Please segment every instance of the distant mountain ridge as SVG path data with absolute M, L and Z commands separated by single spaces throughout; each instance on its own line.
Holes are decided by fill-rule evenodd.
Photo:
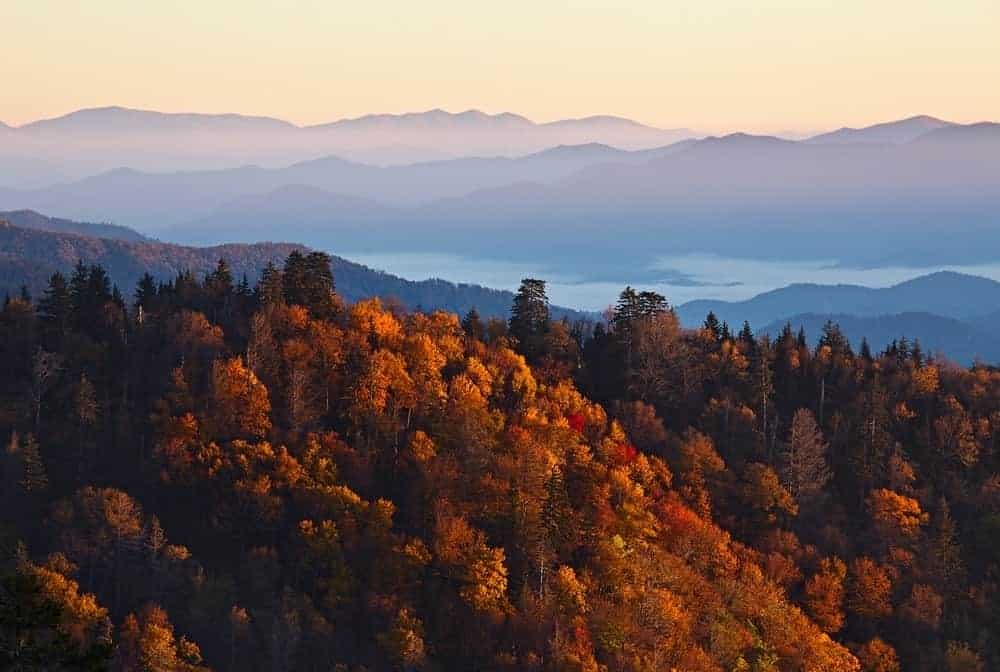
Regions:
M 438 109 L 417 113 L 372 115 L 305 126 L 270 117 L 224 114 L 166 113 L 113 106 L 87 109 L 6 129 L 0 149 L 0 186 L 49 186 L 66 177 L 77 179 L 122 167 L 154 172 L 235 168 L 249 163 L 273 168 L 330 154 L 365 163 L 392 165 L 445 158 L 477 156 L 520 156 L 562 144 L 600 143 L 625 149 L 643 149 L 661 146 L 696 135 L 687 129 L 659 129 L 619 117 L 599 116 L 539 123 L 512 113 L 489 114 L 476 110 L 454 113 Z M 24 161 L 27 156 L 42 161 L 25 173 Z
M 996 365 L 1000 363 L 1000 345 L 994 333 L 980 324 L 922 312 L 903 312 L 903 313 L 866 317 L 844 314 L 822 314 L 812 313 L 797 315 L 770 323 L 756 333 L 777 337 L 787 324 L 796 332 L 802 328 L 810 345 L 815 345 L 821 335 L 824 325 L 830 321 L 835 322 L 857 351 L 863 339 L 867 341 L 874 354 L 882 351 L 894 341 L 901 342 L 904 337 L 910 345 L 918 341 L 924 355 L 936 355 L 964 365 L 971 365 L 977 362 Z
M 209 244 L 232 240 L 252 242 L 244 223 L 260 217 L 255 210 L 240 205 L 266 200 L 275 205 L 286 187 L 302 186 L 329 192 L 328 204 L 268 211 L 294 238 L 312 246 L 368 249 L 375 238 L 393 249 L 480 256 L 499 247 L 513 230 L 530 234 L 539 245 L 510 250 L 521 262 L 533 250 L 574 248 L 578 256 L 565 262 L 575 270 L 609 263 L 611 250 L 631 268 L 646 266 L 658 256 L 710 251 L 719 255 L 756 257 L 773 253 L 772 241 L 780 238 L 783 255 L 795 258 L 835 257 L 855 266 L 961 264 L 994 259 L 1000 251 L 1000 231 L 994 217 L 1000 206 L 1000 125 L 941 127 L 907 143 L 891 145 L 877 143 L 819 144 L 744 134 L 685 141 L 651 149 L 627 151 L 599 143 L 557 146 L 516 158 L 466 158 L 378 168 L 332 155 L 278 169 L 250 166 L 223 170 L 164 173 L 118 170 L 45 189 L 23 190 L 0 189 L 0 208 L 29 208 L 73 219 L 113 221 L 182 243 Z M 337 211 L 338 196 L 372 200 L 367 213 L 355 207 Z M 311 225 L 296 229 L 300 216 Z
M 905 337 L 909 341 L 919 340 L 925 353 L 941 352 L 951 360 L 969 364 L 979 360 L 1000 365 L 1000 343 L 994 335 L 1000 326 L 1000 283 L 991 279 L 948 271 L 941 271 L 921 276 L 884 288 L 873 288 L 856 285 L 828 285 L 798 283 L 760 294 L 748 300 L 733 302 L 706 300 L 690 301 L 674 308 L 683 324 L 689 327 L 700 326 L 710 311 L 736 331 L 747 320 L 756 333 L 777 336 L 787 323 L 795 331 L 802 327 L 810 343 L 814 345 L 827 321 L 836 322 L 855 347 L 865 338 L 875 352 L 882 350 L 891 342 Z
M 296 128 L 289 122 L 270 117 L 229 113 L 218 114 L 204 113 L 168 113 L 117 106 L 107 106 L 77 110 L 63 115 L 34 121 L 15 127 L 18 131 L 39 134 L 49 131 L 66 132 L 79 132 L 85 130 L 105 132 L 111 126 L 118 132 L 193 129 L 203 130 L 213 128 L 220 129 L 236 127 L 261 126 L 285 128 Z
M 150 241 L 150 239 L 129 228 L 105 223 L 96 223 L 82 222 L 45 216 L 31 210 L 22 210 L 18 211 L 0 211 L 0 220 L 22 228 L 35 229 L 60 233 L 70 233 L 95 237 L 137 242 L 144 241 Z
M 701 323 L 709 312 L 736 327 L 746 320 L 754 326 L 777 322 L 802 314 L 848 314 L 858 317 L 871 317 L 912 312 L 930 313 L 958 320 L 975 319 L 1000 308 L 1000 283 L 991 279 L 949 271 L 941 271 L 917 277 L 885 288 L 873 288 L 857 285 L 828 285 L 798 283 L 760 294 L 744 301 L 694 300 L 678 306 L 676 310 L 683 324 L 694 326 Z
M 66 213 L 77 220 L 108 219 L 152 230 L 173 224 L 202 219 L 233 201 L 261 195 L 290 186 L 314 187 L 342 197 L 364 198 L 385 205 L 401 206 L 426 204 L 439 199 L 463 196 L 470 192 L 528 180 L 548 185 L 587 167 L 604 163 L 641 163 L 682 149 L 669 147 L 635 151 L 621 150 L 599 142 L 582 145 L 560 145 L 520 157 L 478 157 L 423 162 L 400 166 L 371 166 L 330 155 L 274 169 L 252 166 L 218 170 L 156 173 L 120 168 L 76 181 L 39 189 L 19 190 L 0 188 L 0 206 L 27 207 L 45 212 Z
M 0 189 L 0 209 L 30 209 L 75 220 L 116 222 L 172 242 L 203 245 L 268 238 L 267 225 L 280 226 L 284 236 L 321 249 L 442 253 L 472 258 L 495 258 L 547 267 L 558 274 L 637 281 L 663 257 L 711 252 L 721 257 L 827 259 L 857 267 L 966 265 L 991 262 L 1000 256 L 1000 125 L 985 123 L 937 127 L 905 142 L 829 143 L 798 142 L 740 133 L 632 150 L 591 138 L 583 142 L 565 142 L 559 134 L 525 135 L 523 129 L 486 136 L 501 143 L 499 154 L 380 167 L 355 160 L 348 154 L 326 153 L 276 169 L 266 165 L 179 172 L 149 172 L 133 166 L 41 189 Z M 467 153 L 482 145 L 461 127 L 522 125 L 515 115 L 498 120 L 480 113 L 461 116 L 439 111 L 430 117 L 412 114 L 405 123 L 423 126 L 393 139 L 448 156 L 450 142 Z M 217 134 L 208 133 L 180 146 L 212 155 Z M 634 128 L 621 120 L 601 118 L 561 124 L 567 126 Z M 526 137 L 546 140 L 546 145 L 512 159 L 508 155 Z M 28 156 L 23 173 L 50 168 L 44 156 Z M 904 129 L 938 122 L 923 117 L 881 126 Z M 324 147 L 322 132 L 307 143 L 313 153 Z M 95 145 L 87 155 L 106 158 L 103 145 Z M 129 134 L 120 134 L 115 142 L 130 148 Z M 400 124 L 398 116 L 386 116 L 377 123 Z M 163 146 L 174 146 L 177 136 L 166 134 Z M 450 128 L 439 132 L 433 128 L 438 118 Z M 357 138 L 346 130 L 339 138 Z
M 950 122 L 926 115 L 919 115 L 896 121 L 881 123 L 861 128 L 844 127 L 831 132 L 820 134 L 806 139 L 807 143 L 822 144 L 861 143 L 881 143 L 896 144 L 911 141 L 929 132 L 954 125 Z

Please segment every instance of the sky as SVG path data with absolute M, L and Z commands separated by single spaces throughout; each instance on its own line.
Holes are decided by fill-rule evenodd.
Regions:
M 664 128 L 685 127 L 705 131 L 802 132 L 868 124 L 922 113 L 962 122 L 1000 119 L 1000 2 L 996 0 L 580 0 L 507 0 L 498 3 L 479 0 L 157 0 L 2 0 L 0 10 L 4 36 L 0 61 L 0 121 L 15 125 L 88 107 L 115 105 L 164 111 L 233 112 L 274 116 L 305 125 L 376 112 L 398 113 L 436 108 L 520 113 L 538 121 L 595 114 L 616 114 Z

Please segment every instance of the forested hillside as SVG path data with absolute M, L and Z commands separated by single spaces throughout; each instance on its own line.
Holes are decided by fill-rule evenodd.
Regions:
M 186 274 L 167 284 L 145 277 L 128 299 L 113 292 L 104 268 L 79 265 L 69 278 L 56 274 L 35 303 L 11 297 L 0 312 L 0 429 L 2 433 L 0 667 L 19 669 L 212 670 L 431 670 L 688 671 L 987 670 L 999 664 L 996 535 L 1000 526 L 1000 478 L 997 474 L 1000 377 L 994 369 L 945 366 L 908 347 L 856 354 L 832 324 L 814 350 L 788 330 L 773 343 L 744 330 L 735 336 L 710 319 L 698 330 L 683 330 L 662 296 L 625 290 L 611 320 L 590 333 L 551 318 L 543 281 L 525 280 L 507 322 L 391 308 L 374 299 L 350 303 L 336 293 L 327 255 L 292 251 L 281 269 L 269 265 L 251 290 L 222 262 L 202 279 Z
M 111 282 L 123 291 L 134 286 L 147 273 L 158 281 L 172 281 L 185 273 L 199 278 L 212 270 L 220 258 L 225 258 L 236 281 L 257 278 L 269 263 L 280 263 L 292 250 L 307 251 L 304 246 L 287 243 L 226 244 L 209 247 L 189 247 L 144 239 L 131 229 L 51 218 L 31 212 L 20 212 L 13 222 L 6 222 L 0 213 L 0 296 L 16 296 L 25 287 L 29 295 L 40 296 L 53 272 L 68 274 L 78 262 L 101 265 L 107 272 Z M 464 283 L 457 284 L 437 279 L 410 281 L 337 257 L 331 257 L 341 296 L 350 301 L 379 296 L 398 301 L 411 308 L 440 309 L 464 313 L 474 308 L 485 316 L 508 316 L 513 293 Z M 556 315 L 574 320 L 586 318 L 585 314 L 562 308 L 553 308 Z
M 861 317 L 843 314 L 799 314 L 767 325 L 759 331 L 775 337 L 788 324 L 794 331 L 803 330 L 809 343 L 814 343 L 821 337 L 824 326 L 831 321 L 837 323 L 846 338 L 856 347 L 860 347 L 863 341 L 869 343 L 874 348 L 883 349 L 894 342 L 909 341 L 926 351 L 965 365 L 981 362 L 988 364 L 1000 363 L 1000 345 L 987 324 L 987 317 L 972 321 L 964 321 L 923 312 L 908 312 L 874 317 Z
M 127 227 L 106 223 L 81 222 L 59 218 L 46 216 L 32 210 L 18 210 L 14 211 L 0 212 L 0 221 L 6 221 L 13 225 L 21 228 L 48 231 L 59 233 L 67 233 L 104 238 L 131 241 L 149 241 L 146 237 Z

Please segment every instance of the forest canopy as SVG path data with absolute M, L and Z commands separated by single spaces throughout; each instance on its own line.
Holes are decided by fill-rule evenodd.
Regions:
M 788 328 L 774 341 L 708 317 L 701 329 L 682 329 L 664 296 L 626 289 L 606 319 L 595 324 L 553 319 L 542 280 L 524 280 L 508 320 L 412 310 L 376 299 L 347 302 L 338 292 L 328 255 L 292 249 L 282 265 L 268 264 L 251 285 L 222 259 L 202 277 L 183 271 L 167 282 L 146 274 L 127 297 L 96 264 L 52 275 L 39 298 L 10 296 L 0 312 L 0 563 L 0 667 L 12 669 L 217 670 L 803 671 L 986 670 L 1000 665 L 998 589 L 1000 374 L 989 367 L 962 368 L 928 358 L 917 345 L 899 341 L 882 353 L 853 349 L 833 323 L 814 348 Z

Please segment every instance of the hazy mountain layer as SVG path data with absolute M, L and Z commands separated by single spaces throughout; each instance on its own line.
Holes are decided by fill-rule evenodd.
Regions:
M 553 184 L 525 183 L 482 190 L 416 208 L 388 209 L 379 206 L 340 209 L 333 199 L 316 198 L 309 204 L 280 190 L 230 204 L 202 218 L 162 231 L 169 239 L 202 244 L 244 238 L 269 222 L 280 220 L 292 236 L 317 247 L 394 252 L 448 252 L 467 256 L 534 262 L 587 277 L 592 272 L 620 277 L 623 283 L 641 274 L 644 281 L 659 258 L 701 252 L 739 258 L 828 260 L 858 267 L 959 265 L 996 260 L 1000 252 L 1000 125 L 943 128 L 901 145 L 820 145 L 741 135 L 697 141 L 665 156 L 634 163 L 612 162 L 591 166 Z
M 784 320 L 799 314 L 848 314 L 861 317 L 874 317 L 905 312 L 928 313 L 961 320 L 978 318 L 994 311 L 994 306 L 1000 305 L 1000 282 L 981 277 L 951 272 L 940 272 L 922 276 L 885 288 L 872 288 L 854 285 L 795 284 L 758 295 L 745 301 L 733 302 L 706 300 L 691 301 L 678 307 L 676 312 L 683 323 L 690 326 L 698 325 L 710 311 L 721 320 L 737 326 L 745 320 L 756 326 Z
M 856 350 L 860 347 L 862 339 L 866 339 L 874 352 L 883 351 L 893 340 L 898 342 L 905 338 L 911 345 L 917 340 L 925 355 L 943 355 L 946 359 L 966 365 L 982 362 L 993 364 L 1000 362 L 1000 347 L 993 332 L 986 330 L 981 325 L 923 312 L 906 312 L 904 313 L 865 317 L 843 314 L 823 314 L 811 313 L 792 316 L 785 320 L 779 320 L 765 326 L 759 333 L 766 333 L 773 338 L 779 335 L 787 323 L 795 333 L 802 327 L 810 345 L 815 345 L 828 321 L 835 322 Z
M 392 164 L 470 156 L 518 156 L 558 145 L 600 142 L 629 150 L 661 146 L 692 135 L 691 131 L 658 129 L 617 117 L 596 117 L 540 123 L 512 114 L 491 115 L 473 110 L 457 114 L 436 110 L 414 114 L 369 116 L 302 128 L 278 119 L 237 115 L 175 114 L 111 107 L 82 110 L 57 118 L 5 129 L 0 137 L 0 184 L 11 186 L 39 186 L 61 180 L 74 179 L 121 167 L 156 171 L 231 168 L 251 163 L 278 166 L 334 154 L 353 160 L 382 164 Z

